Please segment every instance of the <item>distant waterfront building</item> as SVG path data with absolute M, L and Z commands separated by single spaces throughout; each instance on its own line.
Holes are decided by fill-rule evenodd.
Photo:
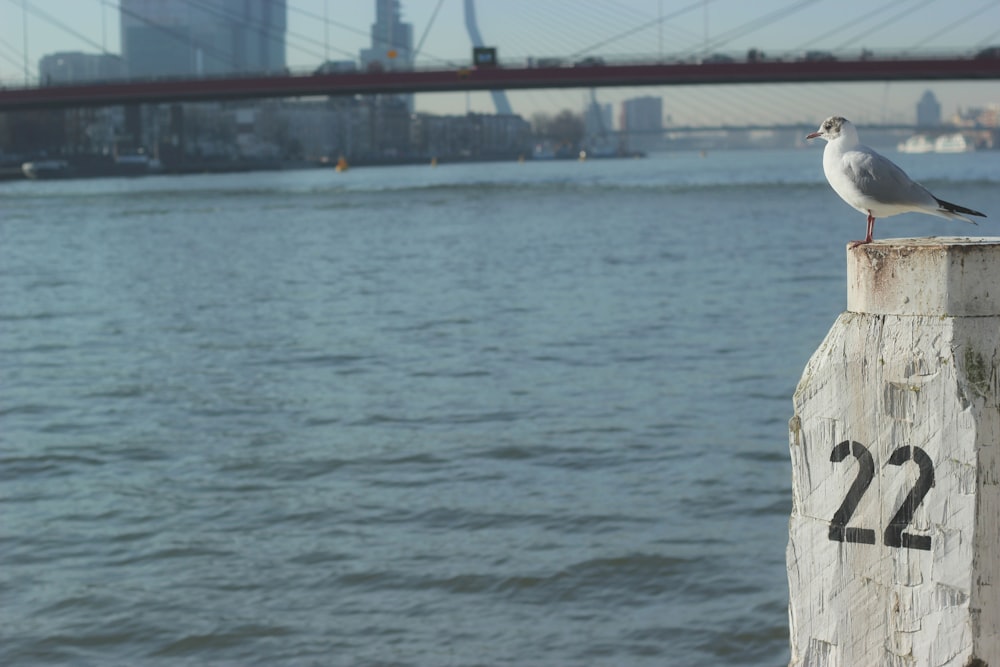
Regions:
M 927 89 L 918 102 L 916 109 L 916 118 L 918 127 L 933 127 L 941 125 L 941 106 L 933 92 Z
M 271 105 L 278 109 L 279 126 L 284 128 L 283 133 L 299 154 L 300 158 L 309 162 L 335 164 L 340 156 L 353 160 L 365 151 L 370 149 L 369 143 L 364 141 L 365 131 L 369 124 L 366 115 L 361 112 L 358 100 L 352 97 L 343 97 L 319 101 L 314 100 L 272 101 Z
M 531 124 L 518 115 L 469 113 L 463 116 L 437 116 L 429 114 L 414 115 L 413 148 L 416 154 L 445 159 L 510 159 L 531 154 Z
M 978 149 L 995 149 L 1000 148 L 1000 104 L 995 103 L 982 107 L 975 107 L 959 108 L 948 120 L 949 124 L 955 125 L 966 129 L 963 133 Z
M 60 52 L 44 56 L 40 59 L 38 68 L 41 85 L 45 85 L 110 81 L 122 78 L 124 73 L 123 62 L 119 56 L 111 54 L 88 54 L 80 52 Z
M 280 72 L 286 69 L 285 40 L 287 20 L 286 0 L 201 0 L 195 3 L 188 0 L 120 0 L 121 49 L 128 76 L 133 77 L 190 76 Z
M 427 114 L 417 114 L 413 117 L 412 144 L 414 154 L 430 158 L 453 159 L 512 159 L 516 157 L 529 155 L 531 151 L 531 125 L 519 115 L 469 113 L 465 115 L 442 116 Z
M 990 104 L 985 107 L 969 107 L 964 109 L 960 108 L 949 120 L 950 124 L 973 128 L 1000 128 L 1000 104 Z
M 124 75 L 124 66 L 121 58 L 113 54 L 91 54 L 79 52 L 59 52 L 43 56 L 38 63 L 39 85 L 45 86 L 119 81 Z M 76 151 L 100 153 L 112 151 L 123 122 L 121 107 L 103 107 L 74 111 L 73 123 L 63 124 L 59 137 L 60 149 L 70 145 Z
M 592 99 L 588 105 L 584 117 L 584 134 L 588 137 L 605 137 L 613 132 L 613 107 L 610 103 L 601 104 Z
M 645 96 L 626 100 L 622 103 L 621 122 L 621 128 L 624 133 L 627 146 L 629 150 L 645 150 L 649 147 L 657 145 L 661 140 L 663 128 L 663 103 L 660 97 Z

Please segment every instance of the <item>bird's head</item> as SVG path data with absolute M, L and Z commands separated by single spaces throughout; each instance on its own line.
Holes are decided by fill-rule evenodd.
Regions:
M 853 127 L 849 120 L 839 116 L 831 116 L 822 123 L 817 131 L 807 135 L 806 139 L 822 138 L 827 141 L 831 141 L 839 137 L 844 133 Z

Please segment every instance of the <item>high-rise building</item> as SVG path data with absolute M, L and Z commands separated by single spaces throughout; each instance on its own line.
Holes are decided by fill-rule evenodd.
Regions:
M 285 39 L 287 17 L 286 0 L 200 0 L 196 3 L 188 0 L 121 0 L 121 51 L 129 77 L 192 76 L 245 73 L 272 73 L 286 70 Z
M 661 139 L 663 124 L 662 98 L 649 96 L 627 99 L 622 103 L 621 128 L 626 134 L 627 145 L 630 150 L 644 150 L 648 147 L 656 145 Z
M 111 54 L 88 54 L 80 52 L 60 52 L 46 55 L 40 59 L 38 71 L 41 85 L 110 81 L 122 78 L 123 74 L 122 60 L 119 56 Z
M 376 14 L 376 21 L 371 27 L 371 47 L 360 51 L 361 67 L 366 70 L 412 70 L 413 60 L 413 25 L 403 22 L 401 16 L 401 4 L 399 0 L 375 0 Z M 414 96 L 410 94 L 383 97 L 387 103 L 392 105 L 394 100 L 402 101 L 410 114 L 414 109 Z
M 927 89 L 918 102 L 916 107 L 917 123 L 917 127 L 932 127 L 941 125 L 941 106 L 933 92 Z
M 380 67 L 386 70 L 402 70 L 411 69 L 413 62 L 413 25 L 402 21 L 400 4 L 399 0 L 376 0 L 376 21 L 371 27 L 371 47 L 360 51 L 362 68 Z

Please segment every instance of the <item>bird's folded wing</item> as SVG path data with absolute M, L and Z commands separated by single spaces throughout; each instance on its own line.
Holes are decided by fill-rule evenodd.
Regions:
M 854 183 L 861 194 L 884 204 L 895 205 L 910 205 L 933 202 L 933 197 L 923 186 L 911 180 L 902 169 L 889 160 L 874 152 L 852 151 L 845 154 L 843 163 L 846 174 Z

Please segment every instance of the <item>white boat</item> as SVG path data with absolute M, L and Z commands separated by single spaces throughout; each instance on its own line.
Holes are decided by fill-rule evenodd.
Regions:
M 70 176 L 72 171 L 68 162 L 64 160 L 42 160 L 38 161 L 26 162 L 21 165 L 22 172 L 27 178 L 36 179 L 62 178 Z
M 897 144 L 897 150 L 904 153 L 927 153 L 935 151 L 935 144 L 926 135 L 918 134 L 910 137 L 904 142 Z
M 938 153 L 959 153 L 973 151 L 975 147 L 962 133 L 953 133 L 955 134 L 943 135 L 937 138 L 934 143 L 934 150 Z

